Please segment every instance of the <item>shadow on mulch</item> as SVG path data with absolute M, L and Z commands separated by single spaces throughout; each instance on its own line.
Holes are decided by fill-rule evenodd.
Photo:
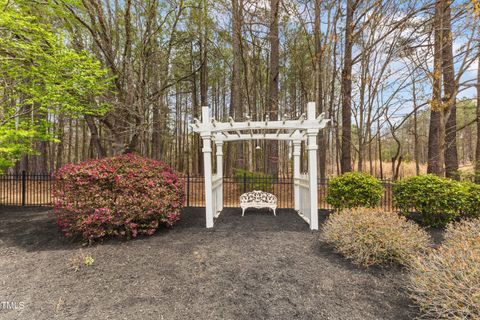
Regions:
M 239 208 L 225 208 L 215 221 L 214 229 L 205 229 L 205 208 L 187 208 L 182 211 L 181 219 L 172 229 L 160 228 L 154 237 L 161 237 L 171 232 L 177 233 L 214 232 L 272 232 L 301 231 L 310 232 L 308 224 L 291 209 L 278 209 L 275 218 L 269 210 L 248 209 L 243 217 Z M 60 250 L 82 246 L 81 240 L 64 237 L 57 227 L 52 208 L 43 207 L 0 206 L 0 240 L 8 245 L 22 247 L 29 251 Z M 332 254 L 337 255 L 334 251 L 325 244 L 318 242 L 313 250 L 317 254 L 322 255 L 326 258 L 339 259 L 336 257 L 332 258 Z M 444 229 L 438 228 L 428 228 L 427 230 L 431 235 L 435 245 L 439 245 L 443 240 Z M 333 211 L 328 210 L 319 210 L 319 229 Z M 124 243 L 126 240 L 116 239 L 106 239 L 103 243 L 116 244 Z M 348 261 L 343 260 L 347 268 L 352 267 Z M 411 220 L 418 222 L 414 215 Z M 149 237 L 138 237 L 140 239 Z
M 225 208 L 216 220 L 214 229 L 217 231 L 236 231 L 245 232 L 258 231 L 274 232 L 297 231 L 309 231 L 309 226 L 304 220 L 290 209 L 277 209 L 276 216 L 274 216 L 272 212 L 264 209 L 247 209 L 243 217 L 241 215 L 241 211 L 237 208 Z M 204 215 L 204 210 L 202 210 L 202 214 Z
M 0 206 L 0 241 L 9 246 L 21 247 L 28 251 L 40 251 L 59 250 L 78 247 L 78 242 L 64 237 L 59 231 L 56 224 L 52 209 L 47 207 L 28 207 Z
M 308 224 L 290 209 L 278 209 L 275 217 L 270 211 L 250 209 L 246 211 L 243 218 L 238 208 L 225 208 L 215 222 L 214 229 L 205 229 L 205 208 L 188 208 L 183 210 L 180 221 L 171 229 L 160 228 L 154 237 L 162 237 L 170 233 L 209 233 L 238 232 L 242 233 L 249 232 L 267 232 L 310 231 Z M 42 207 L 0 206 L 0 240 L 8 246 L 21 247 L 28 251 L 40 251 L 61 250 L 83 246 L 81 239 L 65 238 L 57 227 L 52 208 Z M 126 240 L 116 239 L 107 239 L 102 242 L 111 245 L 124 243 Z M 325 212 L 321 212 L 319 220 L 324 221 Z M 149 238 L 140 236 L 137 240 Z

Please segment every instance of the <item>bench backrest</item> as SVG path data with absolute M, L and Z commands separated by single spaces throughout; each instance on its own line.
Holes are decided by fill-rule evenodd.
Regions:
M 254 191 L 245 193 L 240 196 L 240 203 L 261 203 L 276 204 L 277 202 L 277 197 L 272 194 L 266 192 L 255 190 Z

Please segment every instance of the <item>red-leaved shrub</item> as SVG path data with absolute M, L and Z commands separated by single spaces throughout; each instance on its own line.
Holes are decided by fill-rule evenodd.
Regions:
M 87 161 L 79 164 L 70 164 L 60 169 L 54 174 L 55 180 L 54 194 L 57 223 L 66 236 L 80 236 L 90 242 L 110 236 L 130 238 L 134 238 L 141 234 L 152 235 L 162 225 L 169 227 L 173 226 L 178 219 L 184 202 L 184 191 L 183 184 L 177 175 L 168 165 L 152 159 L 144 158 L 134 154 L 128 154 L 120 156 Z

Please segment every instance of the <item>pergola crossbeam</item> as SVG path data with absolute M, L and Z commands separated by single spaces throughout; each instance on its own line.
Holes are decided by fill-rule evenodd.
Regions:
M 212 133 L 226 131 L 260 130 L 298 130 L 317 129 L 319 130 L 324 128 L 328 122 L 328 119 L 321 119 L 320 121 L 314 118 L 313 120 L 293 120 L 271 121 L 255 121 L 235 122 L 230 119 L 228 123 L 216 122 L 215 126 L 211 123 L 202 123 L 198 125 L 195 123 L 192 127 L 194 132 L 210 132 Z
M 276 140 L 289 141 L 302 140 L 306 140 L 306 136 L 297 132 L 295 135 L 283 133 L 267 134 L 269 133 L 255 134 L 252 132 L 245 134 L 238 133 L 237 131 L 235 135 L 230 134 L 226 134 L 222 132 L 223 135 L 219 136 L 218 135 L 212 138 L 212 140 L 217 141 L 221 141 L 228 142 L 233 141 L 256 140 Z

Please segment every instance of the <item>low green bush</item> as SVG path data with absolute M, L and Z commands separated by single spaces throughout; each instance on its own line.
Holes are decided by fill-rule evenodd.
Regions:
M 267 192 L 271 192 L 273 190 L 274 178 L 270 175 L 262 173 L 254 172 L 249 171 L 241 169 L 234 169 L 234 181 L 243 188 L 244 186 L 247 192 L 255 190 L 259 190 Z
M 425 225 L 435 227 L 443 227 L 452 221 L 465 216 L 478 216 L 478 211 L 480 207 L 480 186 L 466 182 L 460 182 L 449 179 L 439 177 L 431 174 L 418 176 L 407 178 L 395 183 L 393 187 L 393 195 L 395 203 L 405 215 L 409 215 L 411 211 L 415 211 L 421 215 L 422 221 Z
M 328 191 L 327 202 L 335 208 L 337 209 L 361 207 L 365 207 L 370 208 L 378 206 L 382 197 L 383 187 L 379 180 L 367 174 L 356 172 L 349 172 L 330 180 L 328 184 Z
M 466 188 L 467 196 L 466 206 L 464 208 L 464 212 L 463 212 L 466 217 L 472 218 L 476 218 L 480 217 L 480 185 L 472 182 L 462 182 L 463 186 Z

